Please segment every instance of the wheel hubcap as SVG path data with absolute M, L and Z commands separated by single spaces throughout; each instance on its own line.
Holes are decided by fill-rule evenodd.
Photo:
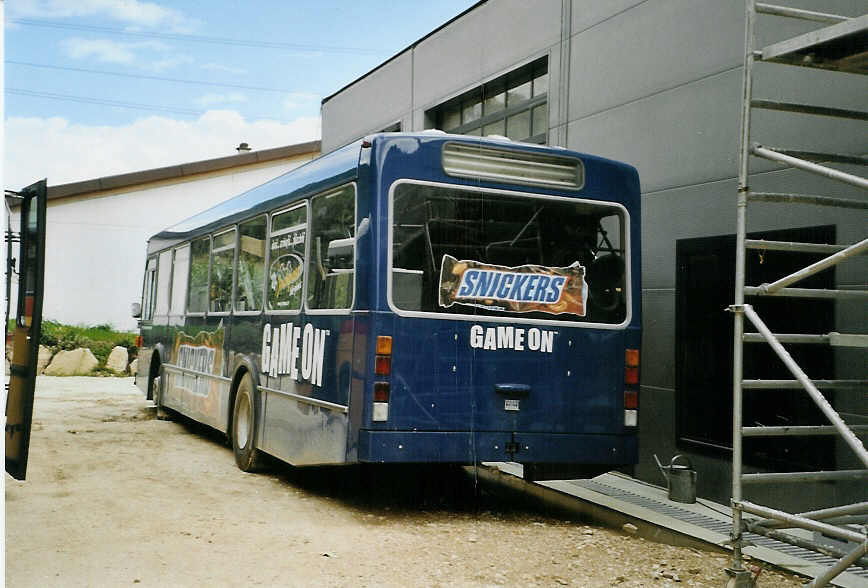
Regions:
M 248 442 L 250 426 L 250 408 L 249 397 L 244 395 L 238 409 L 239 411 L 236 421 L 236 437 L 238 448 L 244 448 L 247 446 Z

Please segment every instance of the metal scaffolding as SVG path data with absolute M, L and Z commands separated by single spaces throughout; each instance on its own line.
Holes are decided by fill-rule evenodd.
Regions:
M 854 564 L 868 566 L 868 537 L 865 533 L 868 516 L 868 502 L 793 514 L 744 500 L 744 485 L 868 479 L 868 453 L 861 439 L 868 427 L 848 424 L 819 390 L 829 388 L 864 393 L 868 380 L 811 380 L 786 349 L 784 344 L 813 344 L 868 348 L 868 335 L 832 333 L 824 334 L 772 333 L 745 297 L 790 297 L 868 300 L 868 291 L 845 289 L 819 289 L 792 287 L 799 281 L 868 251 L 868 238 L 849 245 L 802 243 L 747 239 L 746 225 L 749 202 L 849 208 L 857 212 L 868 209 L 868 200 L 835 198 L 822 195 L 756 192 L 749 187 L 750 163 L 756 157 L 862 189 L 868 196 L 868 179 L 836 168 L 832 164 L 867 165 L 866 156 L 806 151 L 760 145 L 751 135 L 751 112 L 756 109 L 856 120 L 858 125 L 868 120 L 868 112 L 754 98 L 753 83 L 757 61 L 856 74 L 868 75 L 868 14 L 852 18 L 746 0 L 744 69 L 738 179 L 735 302 L 730 308 L 734 316 L 733 458 L 732 485 L 733 525 L 730 587 L 753 587 L 754 579 L 741 560 L 747 530 L 838 557 L 839 561 L 811 582 L 810 586 L 822 586 Z M 862 469 L 776 473 L 743 473 L 743 438 L 777 436 L 838 435 L 862 464 Z M 828 422 L 809 426 L 743 426 L 743 393 L 785 388 L 804 389 Z M 771 283 L 745 286 L 747 249 L 790 251 L 829 254 L 824 259 Z M 755 47 L 757 14 L 805 20 L 823 23 L 821 28 L 762 48 Z M 791 380 L 745 380 L 743 372 L 745 352 L 750 352 L 751 344 L 768 343 L 795 379 Z M 842 550 L 779 531 L 788 528 L 800 528 L 840 540 L 847 547 Z M 757 332 L 745 334 L 745 317 Z M 759 519 L 745 517 L 745 513 L 763 518 Z

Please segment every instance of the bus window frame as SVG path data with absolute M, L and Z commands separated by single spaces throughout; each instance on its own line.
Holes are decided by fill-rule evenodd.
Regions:
M 207 305 L 206 316 L 230 316 L 234 307 L 234 301 L 237 257 L 238 253 L 238 235 L 237 224 L 233 224 L 221 228 L 219 231 L 211 233 L 211 245 L 209 253 L 208 303 Z M 233 259 L 231 264 L 232 278 L 232 282 L 230 286 L 228 306 L 229 310 L 217 311 L 210 310 L 212 302 L 211 293 L 211 279 L 213 272 L 213 263 L 215 251 L 214 244 L 215 238 L 223 235 L 231 231 L 235 231 L 235 238 L 232 245 L 234 249 Z M 222 251 L 229 245 L 221 247 Z
M 213 245 L 211 233 L 192 239 L 186 243 L 190 245 L 190 254 L 188 276 L 188 284 L 185 307 L 184 317 L 205 317 L 209 314 L 208 309 L 210 305 L 210 285 L 211 263 L 211 252 Z M 208 268 L 206 285 L 207 299 L 206 297 L 205 311 L 189 311 L 190 297 L 190 289 L 192 278 L 192 266 L 193 254 L 192 247 L 193 243 L 206 239 L 208 240 Z
M 632 250 L 630 214 L 628 209 L 621 203 L 574 196 L 559 196 L 539 193 L 528 190 L 510 190 L 407 178 L 401 178 L 391 183 L 388 193 L 387 229 L 386 298 L 390 311 L 399 316 L 429 319 L 499 323 L 515 323 L 565 327 L 570 327 L 612 330 L 624 330 L 629 326 L 632 320 L 633 287 L 632 280 Z M 531 318 L 512 315 L 503 317 L 495 316 L 467 314 L 451 314 L 400 309 L 393 303 L 393 268 L 394 198 L 396 189 L 403 184 L 410 184 L 493 194 L 502 194 L 506 196 L 544 199 L 554 201 L 574 203 L 579 202 L 618 208 L 623 216 L 623 243 L 625 264 L 625 319 L 619 323 L 601 323 Z
M 265 283 L 263 311 L 270 315 L 299 315 L 305 310 L 308 279 L 307 264 L 310 255 L 309 242 L 311 216 L 310 198 L 306 198 L 271 212 L 268 215 Z M 270 282 L 269 277 L 271 262 L 271 238 L 276 235 L 272 232 L 274 216 L 275 217 L 301 208 L 305 208 L 305 228 L 306 232 L 304 248 L 302 296 L 302 303 L 298 309 L 279 310 L 269 308 L 268 301 L 270 294 Z M 281 230 L 278 235 L 293 228 L 289 227 Z
M 191 241 L 188 241 L 172 248 L 172 274 L 168 316 L 182 318 L 186 316 L 186 309 L 188 301 L 188 295 L 189 291 L 191 255 L 192 250 Z M 177 265 L 176 261 L 177 257 L 177 252 L 185 247 L 188 249 L 186 275 L 186 282 L 183 302 L 180 309 L 175 309 L 173 304 L 174 300 L 175 274 Z
M 156 285 L 158 273 L 159 256 L 159 252 L 156 252 L 146 257 L 146 265 L 143 283 L 142 298 L 142 309 L 141 322 L 152 322 L 156 304 Z M 153 260 L 154 265 L 154 269 L 150 270 L 150 264 Z M 152 280 L 148 279 L 151 272 L 153 273 Z
M 311 259 L 312 253 L 310 252 L 312 235 L 313 199 L 339 193 L 348 187 L 352 187 L 354 203 L 353 224 L 353 278 L 352 299 L 350 304 L 347 308 L 327 309 L 313 309 L 308 306 L 309 296 L 308 289 L 310 285 L 310 281 L 306 275 L 304 302 L 303 306 L 305 314 L 318 315 L 349 315 L 354 312 L 356 300 L 356 292 L 358 285 L 358 223 L 358 188 L 356 180 L 341 185 L 313 195 L 309 198 L 310 206 L 308 217 L 308 234 L 306 238 L 306 246 L 307 254 L 306 265 Z
M 155 292 L 153 313 L 151 318 L 160 317 L 166 317 L 170 316 L 171 310 L 171 302 L 173 283 L 174 250 L 170 248 L 156 252 L 157 265 L 156 276 L 156 287 Z M 169 271 L 166 296 L 166 302 L 165 313 L 162 314 L 158 313 L 159 308 L 160 290 L 160 277 L 162 273 L 162 257 L 168 253 L 169 259 L 168 267 Z
M 262 314 L 265 310 L 267 303 L 268 272 L 269 254 L 268 247 L 270 240 L 270 213 L 263 213 L 251 217 L 238 222 L 235 226 L 237 230 L 236 235 L 236 244 L 235 263 L 233 267 L 233 282 L 231 312 L 232 316 L 253 316 Z M 266 220 L 264 241 L 265 253 L 263 257 L 264 268 L 262 296 L 263 294 L 262 308 L 257 310 L 239 310 L 236 308 L 238 291 L 239 286 L 238 282 L 239 268 L 241 249 L 241 225 L 254 221 L 263 217 Z

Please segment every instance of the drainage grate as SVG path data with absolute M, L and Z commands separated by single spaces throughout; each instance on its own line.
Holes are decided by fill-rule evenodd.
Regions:
M 640 495 L 593 480 L 572 480 L 568 483 L 650 510 L 728 537 L 732 528 L 732 524 L 710 517 L 692 512 L 686 509 Z M 820 565 L 830 567 L 835 564 L 837 560 L 816 552 L 752 533 L 746 533 L 745 538 L 753 544 Z M 851 566 L 846 572 L 860 577 L 868 579 L 868 569 L 857 566 Z

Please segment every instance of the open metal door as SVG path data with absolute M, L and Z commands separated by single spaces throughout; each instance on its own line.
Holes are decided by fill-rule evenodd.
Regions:
M 42 180 L 22 190 L 17 196 L 19 207 L 20 231 L 13 231 L 11 213 L 6 235 L 7 247 L 7 289 L 6 340 L 12 347 L 12 354 L 6 404 L 5 440 L 5 469 L 13 478 L 21 480 L 25 478 L 28 457 L 42 313 L 44 269 L 46 204 L 47 180 Z M 9 298 L 13 281 L 17 281 L 17 300 L 14 324 L 10 340 Z M 15 243 L 19 244 L 17 270 L 14 255 Z

